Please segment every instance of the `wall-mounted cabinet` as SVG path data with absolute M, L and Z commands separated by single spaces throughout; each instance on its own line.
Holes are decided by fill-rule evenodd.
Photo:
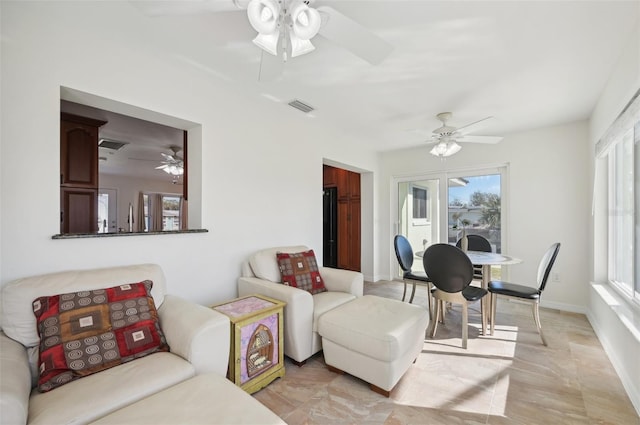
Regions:
M 60 178 L 61 198 L 60 229 L 61 233 L 93 233 L 97 231 L 98 153 L 98 129 L 107 122 L 65 113 L 61 113 L 60 130 Z

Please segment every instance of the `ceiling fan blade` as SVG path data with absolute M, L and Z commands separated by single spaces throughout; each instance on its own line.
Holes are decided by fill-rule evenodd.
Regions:
M 485 136 L 467 135 L 455 138 L 457 142 L 471 143 L 494 144 L 499 143 L 504 137 L 498 136 Z
M 394 47 L 390 44 L 360 24 L 334 9 L 327 6 L 321 6 L 316 9 L 327 16 L 325 25 L 320 28 L 319 33 L 323 36 L 339 45 L 340 45 L 371 64 L 376 65 L 380 63 L 393 51 Z
M 151 16 L 178 15 L 188 15 L 206 12 L 216 12 L 235 11 L 241 9 L 245 9 L 250 0 L 184 0 L 180 1 L 176 0 L 171 1 L 143 0 L 130 0 L 129 2 L 145 14 Z
M 483 127 L 489 123 L 490 121 L 494 119 L 493 115 L 487 117 L 459 128 L 455 131 L 459 134 L 465 135 L 475 131 Z

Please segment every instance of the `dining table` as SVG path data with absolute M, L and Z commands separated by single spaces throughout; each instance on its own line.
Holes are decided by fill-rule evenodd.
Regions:
M 511 265 L 521 263 L 521 259 L 507 255 L 503 253 L 499 253 L 467 250 L 465 252 L 471 261 L 472 264 L 482 266 L 482 274 L 481 287 L 486 290 L 491 279 L 491 266 L 496 265 Z M 481 299 L 483 312 L 487 319 L 486 323 L 490 325 L 491 313 L 487 295 Z M 424 251 L 419 251 L 415 253 L 416 257 L 422 258 Z M 486 329 L 483 329 L 481 334 L 486 335 Z

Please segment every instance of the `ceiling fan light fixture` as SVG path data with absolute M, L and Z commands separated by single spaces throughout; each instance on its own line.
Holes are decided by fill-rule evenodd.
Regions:
M 451 141 L 442 141 L 438 143 L 434 146 L 430 152 L 433 155 L 441 158 L 445 158 L 450 156 L 456 153 L 461 150 L 461 146 L 454 141 L 450 140 Z
M 179 176 L 184 174 L 184 169 L 182 166 L 174 165 L 166 165 L 168 166 L 158 167 L 168 174 L 175 176 Z
M 296 37 L 294 33 L 290 33 L 291 49 L 291 57 L 296 57 L 310 52 L 315 50 L 315 46 L 309 40 L 303 39 Z
M 273 0 L 252 0 L 247 7 L 247 13 L 250 23 L 254 29 L 262 35 L 267 34 L 278 33 L 278 22 L 280 14 L 280 7 L 277 1 Z
M 253 43 L 259 47 L 272 55 L 277 56 L 278 54 L 278 42 L 280 34 L 277 32 L 270 34 L 264 34 L 260 33 L 253 39 Z
M 301 1 L 297 1 L 292 5 L 290 14 L 292 23 L 292 31 L 295 35 L 297 37 L 304 40 L 309 40 L 317 35 L 321 25 L 321 17 L 319 13 L 316 9 L 309 8 L 308 5 Z

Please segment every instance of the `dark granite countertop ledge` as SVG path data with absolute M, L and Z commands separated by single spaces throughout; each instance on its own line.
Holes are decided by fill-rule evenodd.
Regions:
M 166 231 L 140 232 L 124 232 L 102 233 L 65 234 L 57 234 L 52 236 L 52 239 L 69 239 L 92 238 L 118 237 L 127 236 L 136 236 L 159 235 L 187 234 L 194 233 L 207 233 L 208 229 L 186 229 L 188 230 Z

